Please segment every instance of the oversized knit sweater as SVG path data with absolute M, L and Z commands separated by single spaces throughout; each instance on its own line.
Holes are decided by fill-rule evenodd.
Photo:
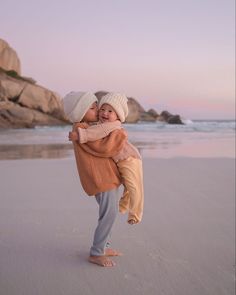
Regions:
M 81 184 L 85 192 L 90 196 L 94 195 L 100 192 L 103 192 L 111 190 L 117 187 L 121 184 L 121 179 L 116 165 L 111 157 L 117 154 L 123 147 L 127 138 L 126 132 L 122 129 L 118 130 L 115 130 L 108 136 L 100 140 L 93 142 L 89 142 L 85 144 L 81 144 L 77 141 L 73 141 L 73 144 L 77 167 L 80 178 Z M 87 128 L 89 125 L 85 123 L 73 123 L 73 131 L 79 130 L 78 127 L 83 128 Z
M 125 140 L 125 143 L 123 147 L 116 155 L 112 157 L 117 164 L 120 173 L 122 177 L 124 188 L 125 186 L 125 191 L 123 196 L 120 200 L 119 205 L 120 212 L 124 213 L 127 211 L 129 212 L 128 217 L 128 222 L 132 220 L 136 223 L 140 222 L 142 218 L 143 212 L 144 196 L 143 185 L 142 164 L 141 157 L 138 151 L 132 144 Z M 107 136 L 116 129 L 121 129 L 121 122 L 119 121 L 112 122 L 98 123 L 86 129 L 78 128 L 79 142 L 84 143 L 99 140 Z
M 122 126 L 120 121 L 118 120 L 112 122 L 98 123 L 85 129 L 78 128 L 77 130 L 79 137 L 79 142 L 82 143 L 93 142 L 97 140 L 101 139 L 107 136 L 112 132 L 114 132 L 114 130 L 120 129 L 121 131 Z M 117 163 L 118 162 L 126 159 L 131 156 L 132 157 L 136 158 L 141 159 L 141 157 L 137 149 L 126 139 L 122 149 L 120 149 L 118 153 L 113 156 L 112 155 L 113 160 Z M 93 154 L 95 154 L 94 152 L 93 150 Z

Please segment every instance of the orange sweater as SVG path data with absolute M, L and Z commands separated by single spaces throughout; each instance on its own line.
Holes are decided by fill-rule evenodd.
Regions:
M 85 192 L 89 195 L 94 195 L 100 192 L 103 192 L 111 190 L 117 187 L 121 184 L 121 179 L 116 165 L 111 157 L 115 155 L 123 148 L 127 138 L 126 132 L 122 129 L 114 131 L 108 136 L 100 140 L 83 144 L 78 143 L 77 141 L 73 141 L 73 145 L 74 149 L 78 172 L 80 177 L 81 184 Z M 73 123 L 73 131 L 76 131 L 78 127 L 83 128 L 87 128 L 89 125 L 85 123 Z
M 78 128 L 79 142 L 82 143 L 86 143 L 90 141 L 95 141 L 103 138 L 107 136 L 112 132 L 115 130 L 123 128 L 122 127 L 121 122 L 117 120 L 113 122 L 98 123 L 93 125 L 86 129 Z M 122 149 L 116 155 L 112 157 L 115 162 L 118 163 L 118 162 L 126 159 L 131 156 L 132 157 L 136 158 L 141 159 L 141 157 L 138 151 L 127 139 Z

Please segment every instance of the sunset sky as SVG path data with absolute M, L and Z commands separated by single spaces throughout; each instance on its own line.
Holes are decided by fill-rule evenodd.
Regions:
M 8 42 L 10 46 L 16 50 L 21 61 L 22 75 L 32 77 L 41 85 L 56 92 L 62 96 L 73 90 L 95 92 L 101 90 L 122 92 L 137 99 L 145 109 L 154 108 L 159 112 L 166 109 L 173 113 L 178 113 L 189 119 L 233 119 L 235 115 L 235 15 L 234 0 L 120 0 L 115 1 L 101 0 L 68 1 L 44 0 L 39 1 L 29 0 L 10 0 L 1 2 L 0 37 Z

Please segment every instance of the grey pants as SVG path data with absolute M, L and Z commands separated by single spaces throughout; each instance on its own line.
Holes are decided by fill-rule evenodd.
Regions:
M 108 242 L 108 240 L 110 233 L 118 212 L 118 189 L 116 189 L 106 192 L 99 193 L 95 196 L 98 204 L 99 204 L 99 215 L 98 224 L 95 231 L 94 236 L 93 244 L 90 250 L 90 255 L 95 256 L 99 256 L 104 255 L 105 248 Z

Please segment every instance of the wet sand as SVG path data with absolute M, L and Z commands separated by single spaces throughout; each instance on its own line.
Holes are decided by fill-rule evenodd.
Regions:
M 87 262 L 88 253 L 97 219 L 97 205 L 92 197 L 87 197 L 81 189 L 73 157 L 69 159 L 56 159 L 6 160 L 0 161 L 0 177 L 1 181 L 0 202 L 0 294 L 9 295 L 56 294 L 77 295 L 106 294 L 123 295 L 230 295 L 234 295 L 235 251 L 234 253 L 235 207 L 234 199 L 235 193 L 235 159 L 222 158 L 214 159 L 186 158 L 160 159 L 144 159 L 145 209 L 142 223 L 133 227 L 126 223 L 126 216 L 119 215 L 113 230 L 113 247 L 123 252 L 124 256 L 114 259 L 118 266 L 111 268 L 102 268 Z

